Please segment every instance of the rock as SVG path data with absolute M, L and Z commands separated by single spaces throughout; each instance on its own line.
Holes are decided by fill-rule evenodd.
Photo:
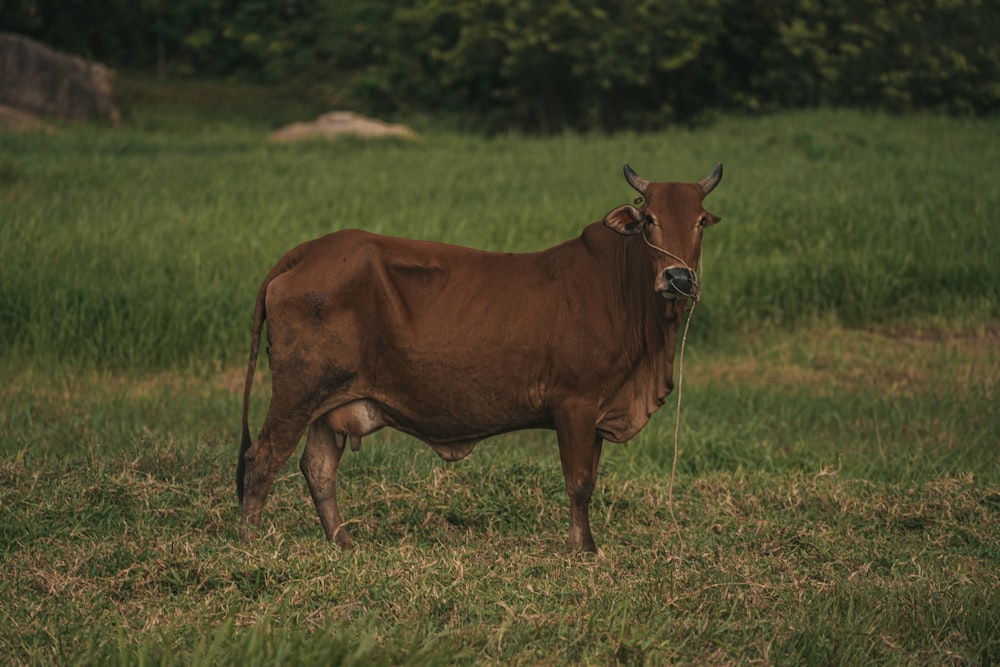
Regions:
M 348 111 L 331 111 L 318 117 L 315 121 L 310 123 L 297 122 L 277 130 L 270 135 L 270 141 L 284 143 L 305 140 L 325 139 L 332 140 L 343 135 L 351 135 L 369 138 L 390 136 L 416 140 L 420 136 L 405 125 L 387 123 Z
M 100 118 L 119 126 L 121 115 L 115 103 L 113 89 L 114 71 L 101 64 L 88 61 L 80 57 L 60 52 L 32 39 L 11 33 L 0 32 L 0 103 L 24 112 L 82 121 Z
M 0 104 L 0 131 L 8 131 L 27 132 L 42 131 L 48 133 L 53 133 L 55 129 L 32 114 L 7 106 Z

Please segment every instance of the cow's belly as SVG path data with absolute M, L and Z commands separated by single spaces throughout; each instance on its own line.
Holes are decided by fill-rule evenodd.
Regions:
M 489 386 L 450 383 L 433 387 L 414 388 L 408 391 L 387 391 L 385 387 L 375 387 L 361 396 L 327 409 L 325 416 L 334 433 L 341 434 L 340 443 L 350 439 L 352 446 L 360 445 L 360 438 L 387 426 L 416 437 L 429 445 L 445 460 L 456 461 L 468 455 L 480 440 L 511 431 L 550 425 L 528 398 L 529 391 L 503 392 Z
M 482 439 L 517 430 L 548 425 L 543 416 L 524 401 L 518 402 L 511 397 L 504 397 L 494 393 L 485 397 L 472 389 L 461 399 L 450 395 L 437 402 L 428 396 L 401 396 L 386 401 L 383 411 L 387 425 L 414 436 L 433 446 L 450 447 L 461 449 L 468 443 L 474 444 Z
M 383 404 L 394 426 L 429 441 L 446 442 L 466 438 L 482 438 L 537 424 L 543 416 L 544 383 L 540 379 L 542 363 L 523 349 L 492 347 L 482 336 L 473 351 L 463 352 L 455 345 L 448 349 L 416 349 L 395 348 L 396 354 L 386 353 L 368 390 L 371 397 Z

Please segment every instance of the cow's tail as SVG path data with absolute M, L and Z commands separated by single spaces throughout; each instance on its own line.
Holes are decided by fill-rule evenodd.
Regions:
M 251 346 L 248 366 L 245 380 L 242 415 L 242 436 L 238 459 L 236 479 L 237 495 L 241 505 L 244 497 L 245 457 L 247 451 L 252 445 L 248 417 L 251 394 L 259 351 L 261 334 L 266 318 L 266 296 L 267 288 L 273 280 L 296 265 L 301 260 L 301 252 L 297 249 L 288 254 L 268 275 L 263 282 L 257 296 L 253 316 Z

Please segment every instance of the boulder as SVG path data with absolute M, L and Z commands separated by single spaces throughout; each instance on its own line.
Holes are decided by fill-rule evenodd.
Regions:
M 80 57 L 60 52 L 32 39 L 12 33 L 0 32 L 0 103 L 28 113 L 57 117 L 80 121 L 103 119 L 114 125 L 121 124 L 121 115 L 114 101 L 113 83 L 114 71 L 101 64 L 88 61 Z
M 283 143 L 296 141 L 322 139 L 331 140 L 344 135 L 352 135 L 366 138 L 381 137 L 398 137 L 408 139 L 418 139 L 417 133 L 404 125 L 388 123 L 349 111 L 331 111 L 318 117 L 314 122 L 303 122 L 293 123 L 270 134 L 270 141 Z
M 0 131 L 31 132 L 38 131 L 42 131 L 46 133 L 51 133 L 56 130 L 50 125 L 42 121 L 37 117 L 30 113 L 0 104 Z

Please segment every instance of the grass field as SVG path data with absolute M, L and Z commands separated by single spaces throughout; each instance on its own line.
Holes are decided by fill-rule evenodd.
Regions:
M 260 119 L 137 109 L 128 126 L 118 130 L 69 128 L 53 136 L 0 136 L 0 460 L 0 655 L 13 664 L 682 664 L 991 664 L 1000 662 L 1000 373 L 1000 123 L 818 110 L 757 119 L 723 119 L 705 128 L 638 135 L 480 138 L 427 127 L 422 141 L 269 146 Z M 554 439 L 548 432 L 522 432 L 487 441 L 460 464 L 447 464 L 410 438 L 382 431 L 341 466 L 342 505 L 358 548 L 340 553 L 326 544 L 297 466 L 287 465 L 267 506 L 264 537 L 249 548 L 238 544 L 234 476 L 241 389 L 252 303 L 261 277 L 286 248 L 319 234 L 346 226 L 502 250 L 532 250 L 561 242 L 633 195 L 620 174 L 623 161 L 653 180 L 700 180 L 721 159 L 727 174 L 706 205 L 724 221 L 706 233 L 704 299 L 695 312 L 686 360 L 674 526 L 667 501 L 674 423 L 670 402 L 631 443 L 606 446 L 592 513 L 599 554 L 573 557 L 562 550 L 569 515 Z M 251 423 L 259 428 L 269 393 L 266 370 L 255 393 Z

